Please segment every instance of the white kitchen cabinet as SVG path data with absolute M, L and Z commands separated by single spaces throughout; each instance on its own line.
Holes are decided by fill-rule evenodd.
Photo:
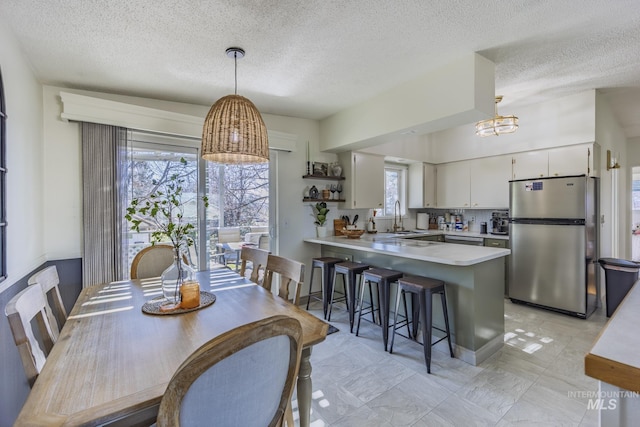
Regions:
M 442 164 L 436 166 L 437 176 L 436 190 L 437 204 L 438 208 L 466 208 L 470 207 L 470 161 L 455 162 Z
M 512 171 L 512 179 L 523 179 L 544 177 L 548 176 L 548 155 L 547 150 L 540 150 L 513 154 Z
M 414 163 L 409 165 L 408 172 L 408 207 L 411 208 L 436 207 L 436 166 L 426 163 Z
M 600 152 L 600 148 L 598 144 L 594 143 L 589 143 L 528 152 L 524 153 L 518 153 L 513 155 L 512 174 L 513 179 L 524 179 L 546 177 L 578 175 L 599 176 Z
M 597 168 L 594 168 L 594 159 L 599 157 L 599 144 L 581 144 L 577 145 L 561 147 L 548 150 L 549 160 L 549 172 L 548 176 L 552 177 L 557 176 L 561 176 L 580 175 L 584 174 L 590 176 L 597 176 Z
M 345 208 L 351 209 L 380 208 L 384 206 L 384 156 L 366 153 L 352 152 L 339 153 L 340 163 L 343 167 L 345 179 L 344 190 Z
M 477 159 L 470 161 L 470 184 L 471 208 L 505 208 L 509 206 L 509 180 L 511 179 L 512 167 L 511 155 L 507 156 L 496 156 Z

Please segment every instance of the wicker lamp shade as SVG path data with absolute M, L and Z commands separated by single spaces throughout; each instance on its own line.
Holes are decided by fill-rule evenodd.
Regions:
M 201 149 L 202 157 L 206 160 L 220 163 L 231 164 L 264 163 L 269 161 L 269 148 L 267 130 L 262 118 L 254 104 L 247 98 L 237 95 L 227 95 L 216 102 L 211 108 L 204 122 Z

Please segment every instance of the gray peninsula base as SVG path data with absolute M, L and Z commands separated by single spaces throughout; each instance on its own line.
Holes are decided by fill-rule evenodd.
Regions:
M 366 263 L 373 266 L 401 271 L 407 274 L 414 274 L 442 280 L 446 282 L 446 291 L 455 357 L 476 366 L 497 351 L 503 346 L 504 326 L 504 288 L 505 256 L 465 266 L 443 264 L 365 251 L 361 251 L 347 248 L 322 245 L 322 256 L 333 256 Z M 444 330 L 444 323 L 440 303 L 433 303 L 433 325 Z M 444 352 L 448 352 L 446 340 L 435 345 Z M 395 307 L 395 285 L 391 294 L 391 308 Z M 434 329 L 434 339 L 442 334 Z

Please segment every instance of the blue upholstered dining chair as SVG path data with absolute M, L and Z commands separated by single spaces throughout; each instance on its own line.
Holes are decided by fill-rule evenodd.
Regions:
M 157 419 L 157 427 L 194 427 L 198 426 L 229 427 L 252 427 L 281 426 L 292 394 L 299 367 L 302 347 L 302 328 L 297 320 L 286 316 L 278 315 L 251 323 L 229 331 L 204 344 L 184 361 L 173 376 L 161 401 Z

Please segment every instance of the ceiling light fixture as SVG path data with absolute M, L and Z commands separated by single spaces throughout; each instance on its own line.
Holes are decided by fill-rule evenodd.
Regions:
M 502 134 L 515 132 L 518 128 L 518 118 L 512 115 L 508 116 L 502 116 L 498 115 L 498 111 L 497 104 L 502 101 L 502 96 L 495 96 L 495 115 L 493 118 L 477 122 L 475 126 L 476 131 L 476 135 L 483 137 L 494 135 L 498 136 Z
M 233 95 L 228 95 L 221 98 L 213 104 L 204 121 L 201 149 L 203 159 L 219 163 L 232 164 L 242 164 L 261 163 L 269 161 L 269 148 L 267 130 L 260 113 L 252 102 L 247 98 L 237 95 L 237 60 L 244 57 L 245 53 L 242 48 L 232 47 L 226 50 L 227 56 L 234 59 L 235 67 L 235 90 Z

